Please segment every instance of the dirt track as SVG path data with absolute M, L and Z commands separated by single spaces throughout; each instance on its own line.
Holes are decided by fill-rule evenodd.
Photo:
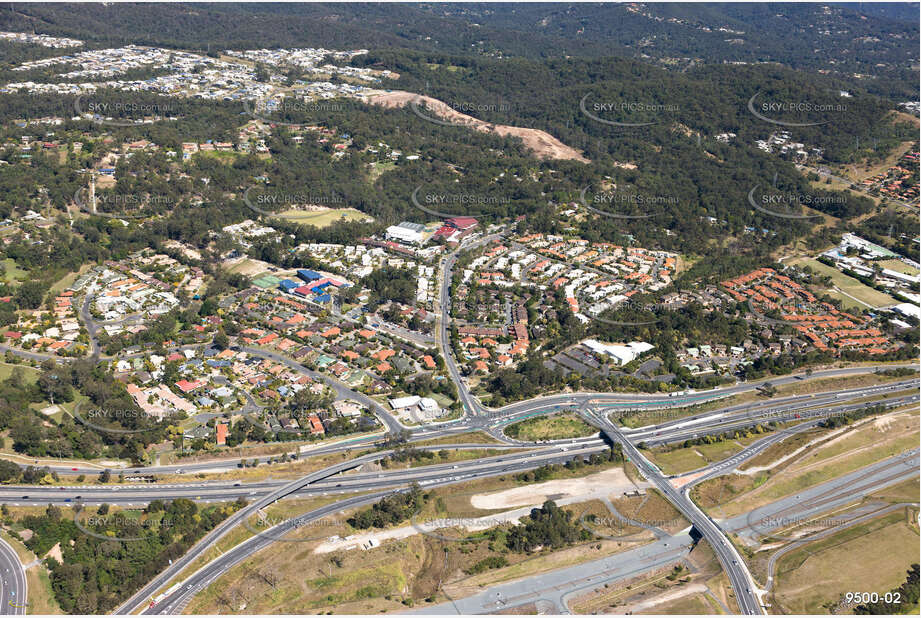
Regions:
M 520 138 L 528 149 L 535 153 L 539 158 L 550 159 L 576 160 L 585 163 L 589 162 L 580 151 L 565 145 L 556 138 L 542 130 L 492 124 L 459 112 L 439 100 L 426 96 L 403 91 L 392 92 L 373 95 L 367 99 L 370 103 L 392 108 L 413 104 L 420 114 L 444 120 L 450 124 L 472 128 L 479 131 L 505 136 L 509 135 Z

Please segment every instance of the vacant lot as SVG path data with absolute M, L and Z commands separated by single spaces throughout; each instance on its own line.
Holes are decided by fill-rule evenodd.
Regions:
M 18 283 L 23 281 L 28 278 L 28 272 L 20 268 L 12 258 L 7 258 L 0 261 L 0 264 L 4 268 L 3 281 L 10 283 Z
M 304 535 L 305 543 L 292 542 L 263 551 L 234 568 L 193 600 L 187 611 L 195 613 L 237 613 L 245 609 L 247 613 L 335 613 L 366 614 L 405 611 L 410 607 L 424 608 L 426 604 L 447 601 L 442 589 L 453 597 L 479 592 L 483 586 L 594 559 L 622 551 L 631 546 L 613 541 L 593 539 L 555 552 L 539 551 L 530 554 L 513 552 L 498 554 L 491 549 L 489 540 L 451 541 L 430 535 L 418 534 L 391 539 L 370 550 L 355 549 L 318 553 L 314 550 L 324 541 L 309 538 L 317 536 L 317 530 L 306 527 L 296 535 Z M 508 566 L 477 574 L 467 574 L 470 568 L 484 559 L 496 555 L 506 558 Z M 344 521 L 348 514 L 337 514 L 321 533 L 343 535 L 353 532 Z M 600 512 L 604 507 L 597 502 L 568 506 L 579 514 L 586 507 Z
M 876 308 L 896 304 L 895 300 L 890 296 L 874 289 L 847 275 L 836 269 L 811 258 L 801 258 L 791 262 L 798 266 L 808 266 L 816 273 L 830 277 L 833 284 L 840 292 L 833 289 L 827 291 L 828 295 L 840 299 L 846 308 L 864 308 L 868 307 Z
M 481 431 L 473 431 L 473 432 L 451 435 L 438 438 L 414 442 L 413 446 L 419 447 L 424 446 L 430 446 L 444 444 L 501 444 L 500 441 Z
M 753 442 L 769 435 L 765 433 L 735 440 L 726 440 L 710 444 L 698 445 L 670 450 L 663 448 L 653 449 L 647 452 L 665 474 L 675 474 L 692 471 L 710 464 L 727 459 L 740 451 Z
M 329 209 L 317 211 L 293 210 L 284 211 L 278 214 L 280 218 L 301 224 L 314 226 L 320 228 L 327 227 L 338 221 L 355 221 L 374 220 L 368 216 L 352 208 L 344 208 L 340 209 Z
M 904 512 L 898 512 L 845 530 L 815 543 L 804 544 L 802 548 L 790 552 L 779 561 L 775 575 L 774 601 L 781 613 L 794 614 L 832 613 L 829 609 L 838 609 L 843 595 L 849 591 L 874 592 L 882 594 L 900 585 L 905 579 L 906 571 L 913 562 L 917 562 L 919 538 L 917 524 L 907 520 Z
M 394 91 L 372 97 L 369 102 L 387 107 L 402 107 L 412 103 L 421 114 L 430 115 L 456 125 L 502 136 L 510 136 L 520 138 L 526 147 L 540 158 L 549 159 L 572 159 L 587 163 L 587 159 L 577 150 L 564 144 L 543 130 L 492 124 L 457 111 L 448 105 L 434 98 L 403 91 Z
M 828 440 L 813 446 L 777 467 L 766 464 L 767 468 L 749 476 L 727 475 L 700 484 L 692 492 L 700 505 L 705 508 L 715 508 L 713 514 L 720 517 L 737 515 L 818 484 L 849 473 L 917 446 L 919 437 L 917 413 L 896 412 L 865 422 Z
M 905 274 L 914 276 L 919 274 L 919 270 L 899 260 L 895 259 L 883 260 L 875 263 L 884 268 Z
M 509 425 L 505 430 L 506 435 L 524 441 L 531 441 L 565 439 L 589 436 L 598 431 L 573 414 L 561 414 L 556 415 L 537 417 Z

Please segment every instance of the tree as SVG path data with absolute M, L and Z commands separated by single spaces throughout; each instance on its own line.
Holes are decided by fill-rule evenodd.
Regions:
M 36 309 L 40 307 L 47 288 L 46 284 L 40 281 L 28 281 L 21 284 L 14 295 L 14 300 L 19 307 L 25 309 Z

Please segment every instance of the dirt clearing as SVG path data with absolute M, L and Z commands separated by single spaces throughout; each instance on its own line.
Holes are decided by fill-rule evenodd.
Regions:
M 599 497 L 649 487 L 648 483 L 636 484 L 628 478 L 621 468 L 614 468 L 580 478 L 554 480 L 505 490 L 487 495 L 476 495 L 471 498 L 471 503 L 475 508 L 487 510 L 537 505 L 551 499 L 557 501 L 562 498 L 583 497 Z
M 403 91 L 395 91 L 372 96 L 367 99 L 370 103 L 392 108 L 400 107 L 413 103 L 422 115 L 431 114 L 458 126 L 468 127 L 482 132 L 495 134 L 503 137 L 511 136 L 520 138 L 528 149 L 535 153 L 539 158 L 548 159 L 576 160 L 585 163 L 590 161 L 579 151 L 562 143 L 556 138 L 542 130 L 494 124 L 461 113 L 439 100 L 426 96 Z

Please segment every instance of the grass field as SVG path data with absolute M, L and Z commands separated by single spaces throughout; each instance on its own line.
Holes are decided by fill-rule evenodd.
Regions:
M 728 475 L 700 483 L 692 492 L 696 501 L 704 508 L 720 507 L 713 513 L 721 517 L 738 515 L 806 488 L 849 473 L 917 446 L 919 436 L 917 412 L 889 414 L 877 419 L 872 419 L 826 442 L 811 447 L 783 465 L 748 476 Z
M 918 561 L 919 534 L 916 522 L 907 520 L 905 512 L 897 512 L 844 530 L 825 539 L 804 545 L 781 558 L 776 566 L 774 600 L 781 613 L 796 614 L 832 613 L 831 610 L 844 609 L 840 603 L 845 592 L 852 591 L 884 593 L 900 585 L 905 580 L 905 572 L 912 563 Z
M 641 614 L 670 615 L 716 615 L 724 613 L 717 603 L 708 595 L 697 593 L 692 593 L 677 600 L 658 604 L 646 610 L 637 613 Z
M 870 287 L 832 267 L 826 265 L 812 258 L 801 258 L 790 262 L 798 266 L 808 266 L 816 273 L 830 277 L 833 285 L 837 287 L 842 292 L 832 289 L 827 290 L 827 295 L 840 299 L 845 308 L 864 308 L 868 306 L 876 308 L 897 303 L 892 297 Z
M 900 260 L 894 259 L 878 261 L 875 263 L 884 268 L 909 275 L 915 276 L 919 274 L 918 269 L 912 267 Z
M 441 457 L 440 453 L 436 453 L 434 459 L 425 459 L 412 461 L 408 467 L 420 467 L 443 463 L 451 463 L 498 456 L 504 454 L 512 454 L 526 452 L 528 448 L 516 449 L 496 449 L 484 448 L 482 449 L 470 449 L 460 450 L 450 449 L 446 450 L 447 457 Z M 390 468 L 397 468 L 404 467 L 405 463 L 397 463 L 391 464 Z
M 315 212 L 299 210 L 290 210 L 284 211 L 278 214 L 280 218 L 301 224 L 314 226 L 320 228 L 327 227 L 338 221 L 362 221 L 372 218 L 352 208 L 343 208 L 341 209 L 332 209 Z
M 710 444 L 692 446 L 668 451 L 657 448 L 647 451 L 654 463 L 659 466 L 662 471 L 669 475 L 692 471 L 708 464 L 724 460 L 737 453 L 756 440 L 767 437 L 767 433 L 734 440 L 728 440 Z
M 243 154 L 235 151 L 219 151 L 216 150 L 212 151 L 200 151 L 194 156 L 199 156 L 205 158 L 212 158 L 217 160 L 226 164 L 230 164 L 238 158 L 244 155 Z
M 525 441 L 564 439 L 583 437 L 597 433 L 596 429 L 592 427 L 573 414 L 562 414 L 538 417 L 529 419 L 509 425 L 505 430 L 506 435 Z
M 3 281 L 9 283 L 18 283 L 28 278 L 28 272 L 20 268 L 12 258 L 4 258 L 1 263 L 5 270 L 3 277 Z
M 907 502 L 919 502 L 919 494 L 921 490 L 917 479 L 911 479 L 901 483 L 884 488 L 877 492 L 871 495 L 872 498 L 894 503 Z
M 502 443 L 485 432 L 477 431 L 472 432 L 446 436 L 438 438 L 420 441 L 411 443 L 414 446 L 431 446 L 443 444 L 500 444 Z
M 73 272 L 68 274 L 53 284 L 49 291 L 52 294 L 58 294 L 63 291 L 75 281 L 80 276 L 90 269 L 94 265 L 90 264 L 83 264 L 77 272 Z
M 392 161 L 382 161 L 380 162 L 375 162 L 370 164 L 369 181 L 372 184 L 383 174 L 396 168 L 396 163 Z
M 24 382 L 28 384 L 32 384 L 36 382 L 41 372 L 39 369 L 31 367 L 27 365 L 23 365 L 4 363 L 0 362 L 0 381 L 8 379 L 16 367 L 21 368 Z

